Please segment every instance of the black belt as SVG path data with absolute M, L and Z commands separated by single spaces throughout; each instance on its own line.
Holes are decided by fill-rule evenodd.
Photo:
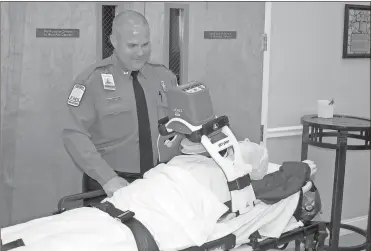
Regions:
M 105 202 L 92 206 L 95 208 L 97 208 L 104 212 L 108 213 L 112 217 L 118 220 L 124 224 L 129 227 L 133 234 L 137 245 L 138 251 L 159 251 L 157 244 L 151 234 L 148 230 L 141 222 L 134 218 L 134 212 L 128 211 L 122 211 L 118 209 L 112 204 L 109 202 Z

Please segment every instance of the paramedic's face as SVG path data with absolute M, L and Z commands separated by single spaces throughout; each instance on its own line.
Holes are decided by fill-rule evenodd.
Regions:
M 122 63 L 125 68 L 132 71 L 140 70 L 149 59 L 151 53 L 150 36 L 150 31 L 148 25 L 144 24 L 132 24 L 128 25 L 123 25 L 111 36 L 111 41 L 115 49 L 116 54 Z

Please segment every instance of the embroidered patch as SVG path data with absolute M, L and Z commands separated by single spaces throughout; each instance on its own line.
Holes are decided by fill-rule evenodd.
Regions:
M 78 84 L 75 84 L 69 96 L 68 100 L 68 104 L 75 107 L 79 106 L 86 89 L 86 87 L 82 85 Z

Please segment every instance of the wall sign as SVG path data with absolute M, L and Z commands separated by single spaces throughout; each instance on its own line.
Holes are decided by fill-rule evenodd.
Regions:
M 36 37 L 45 37 L 64 38 L 74 38 L 79 37 L 80 33 L 80 30 L 78 29 L 62 29 L 44 28 L 37 28 L 36 31 Z
M 204 39 L 236 39 L 237 35 L 237 31 L 204 31 Z

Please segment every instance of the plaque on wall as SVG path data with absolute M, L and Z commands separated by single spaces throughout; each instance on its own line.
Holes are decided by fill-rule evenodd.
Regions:
M 36 31 L 36 37 L 40 37 L 59 38 L 74 38 L 79 37 L 80 33 L 80 30 L 78 29 L 70 29 L 44 28 L 37 28 Z
M 237 35 L 237 32 L 235 31 L 204 31 L 204 39 L 236 39 Z

